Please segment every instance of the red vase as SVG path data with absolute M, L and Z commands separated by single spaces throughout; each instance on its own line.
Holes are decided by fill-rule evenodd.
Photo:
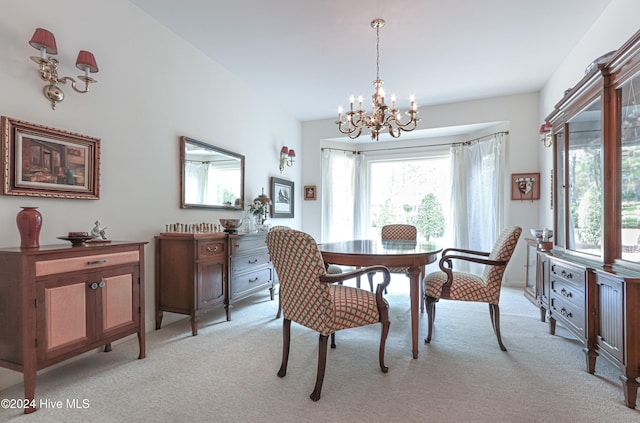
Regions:
M 16 215 L 16 221 L 21 240 L 20 248 L 39 248 L 39 235 L 42 224 L 42 215 L 37 209 L 37 207 L 22 207 L 22 210 Z

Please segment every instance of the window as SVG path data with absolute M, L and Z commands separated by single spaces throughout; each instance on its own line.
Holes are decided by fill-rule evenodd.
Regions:
M 411 224 L 417 227 L 419 240 L 441 240 L 445 235 L 449 214 L 449 195 L 450 185 L 449 181 L 450 163 L 448 153 L 421 158 L 386 160 L 369 160 L 369 220 L 368 235 L 371 239 L 380 237 L 380 230 L 385 224 L 400 223 Z

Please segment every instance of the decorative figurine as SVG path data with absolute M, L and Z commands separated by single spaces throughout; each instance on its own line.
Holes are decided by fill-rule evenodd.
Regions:
M 94 228 L 91 231 L 91 236 L 96 240 L 100 239 L 103 240 L 107 240 L 106 231 L 107 228 L 102 227 L 102 226 L 99 220 L 97 220 L 96 219 Z

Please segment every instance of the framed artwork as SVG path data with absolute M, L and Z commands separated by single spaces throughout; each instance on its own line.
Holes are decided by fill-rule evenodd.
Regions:
M 316 187 L 315 185 L 312 185 L 308 186 L 304 186 L 304 200 L 316 200 Z
M 1 134 L 1 149 L 3 170 L 2 175 L 3 195 L 9 195 L 82 199 L 99 199 L 100 155 L 100 139 L 57 129 L 47 127 L 2 116 L 0 120 Z
M 516 174 L 512 174 L 511 191 L 511 200 L 539 200 L 540 196 L 540 173 L 518 173 Z
M 271 177 L 271 190 L 270 194 L 272 202 L 271 215 L 272 218 L 294 218 L 294 182 L 281 179 L 275 177 Z

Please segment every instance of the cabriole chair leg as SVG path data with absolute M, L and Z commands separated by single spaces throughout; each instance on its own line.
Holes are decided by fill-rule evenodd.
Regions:
M 290 334 L 291 320 L 287 319 L 283 319 L 283 350 L 281 367 L 278 372 L 278 376 L 282 378 L 286 375 L 290 345 Z
M 318 364 L 316 382 L 314 390 L 309 397 L 314 401 L 318 401 L 320 399 L 324 376 L 325 372 L 327 352 L 328 336 L 319 334 L 319 341 Z

